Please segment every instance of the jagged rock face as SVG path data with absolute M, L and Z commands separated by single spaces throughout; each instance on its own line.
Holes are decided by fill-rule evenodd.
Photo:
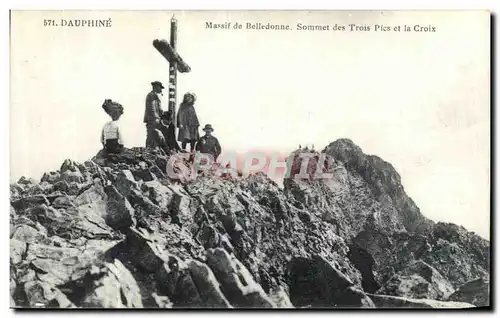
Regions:
M 289 202 L 285 193 L 272 181 L 261 175 L 253 175 L 246 179 L 235 182 L 222 180 L 202 179 L 186 186 L 187 192 L 194 198 L 192 212 L 197 220 L 199 216 L 201 221 L 215 229 L 214 236 L 227 237 L 235 254 L 263 286 L 265 290 L 276 287 L 286 282 L 285 268 L 292 257 L 309 257 L 316 253 L 324 255 L 329 261 L 336 264 L 351 277 L 357 286 L 361 286 L 361 275 L 349 262 L 347 255 L 348 249 L 343 239 L 336 234 L 331 224 L 322 222 L 320 218 L 306 210 L 297 208 Z M 224 240 L 213 238 L 212 241 L 219 241 L 222 245 Z
M 355 183 L 349 189 L 355 191 L 359 189 L 362 194 L 369 197 L 367 201 L 374 200 L 378 203 L 374 207 L 373 212 L 373 217 L 379 226 L 390 231 L 405 229 L 409 231 L 418 233 L 425 232 L 432 222 L 423 216 L 411 198 L 407 196 L 401 183 L 401 179 L 399 175 L 392 165 L 375 156 L 369 155 L 365 155 L 360 148 L 351 141 L 346 139 L 340 139 L 326 147 L 324 152 L 335 159 L 336 163 L 339 164 L 348 171 L 348 181 L 352 180 Z M 355 204 L 362 200 L 353 200 Z
M 381 284 L 389 279 L 395 273 L 403 269 L 416 260 L 421 260 L 433 266 L 455 288 L 472 279 L 488 275 L 489 271 L 489 249 L 485 240 L 472 233 L 467 234 L 468 240 L 463 240 L 458 238 L 446 237 L 452 241 L 444 240 L 440 230 L 433 232 L 426 236 L 407 232 L 388 232 L 372 227 L 362 231 L 353 240 L 357 245 L 363 248 L 374 257 L 375 261 L 374 271 L 377 272 L 377 280 Z M 439 223 L 434 228 L 439 229 L 447 226 Z
M 335 163 L 331 171 L 340 171 L 339 176 L 325 183 L 332 189 L 332 195 L 345 197 L 348 209 L 335 207 L 335 211 L 343 211 L 343 218 L 362 226 L 352 227 L 347 232 L 357 246 L 367 251 L 375 259 L 373 271 L 377 273 L 375 280 L 379 284 L 386 282 L 392 275 L 414 261 L 419 259 L 430 264 L 444 276 L 455 288 L 469 280 L 486 275 L 489 271 L 489 243 L 475 234 L 467 231 L 463 228 L 452 224 L 434 223 L 423 216 L 413 201 L 405 192 L 401 184 L 401 178 L 392 165 L 375 156 L 365 155 L 359 147 L 347 139 L 340 139 L 326 147 L 324 152 L 334 158 Z
M 121 155 L 104 158 L 101 152 L 93 160 L 80 164 L 67 159 L 58 171 L 46 173 L 39 182 L 23 178 L 11 186 L 10 228 L 11 300 L 12 306 L 77 308 L 86 307 L 139 308 L 196 307 L 200 308 L 361 307 L 407 306 L 412 307 L 472 306 L 466 302 L 483 305 L 486 301 L 468 297 L 468 287 L 452 294 L 461 284 L 489 273 L 489 243 L 457 226 L 432 222 L 424 218 L 402 188 L 399 176 L 391 166 L 378 158 L 364 155 L 360 149 L 348 140 L 339 140 L 324 149 L 330 161 L 324 170 L 333 174 L 333 179 L 284 180 L 284 189 L 261 173 L 243 177 L 217 177 L 208 171 L 196 178 L 189 166 L 189 159 L 175 159 L 174 170 L 181 174 L 180 180 L 167 177 L 168 157 L 139 148 L 127 150 Z M 437 302 L 449 298 L 458 302 Z

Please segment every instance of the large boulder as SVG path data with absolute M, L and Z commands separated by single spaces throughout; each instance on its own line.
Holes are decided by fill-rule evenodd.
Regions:
M 470 281 L 464 284 L 457 289 L 453 294 L 449 296 L 448 301 L 465 302 L 470 303 L 478 307 L 485 307 L 490 305 L 490 288 L 489 279 L 485 277 L 481 277 Z
M 27 196 L 11 202 L 11 206 L 15 209 L 18 214 L 22 214 L 28 210 L 28 209 L 37 207 L 41 205 L 50 205 L 50 203 L 45 195 L 39 195 Z
M 56 235 L 66 239 L 73 239 L 82 237 L 90 239 L 116 239 L 117 234 L 114 233 L 113 229 L 106 224 L 105 220 L 101 216 L 105 211 L 104 206 L 100 205 L 98 201 L 89 205 L 83 205 L 66 209 L 57 209 L 51 206 L 42 205 L 33 208 L 29 210 L 30 216 L 46 228 L 47 233 L 51 236 Z
M 281 285 L 278 286 L 270 290 L 269 295 L 272 301 L 280 308 L 294 308 L 294 307 L 289 297 L 287 290 L 288 288 L 285 289 L 285 287 Z
M 170 217 L 174 223 L 186 226 L 193 222 L 192 221 L 193 216 L 190 208 L 191 198 L 187 194 L 182 187 L 175 186 L 170 187 L 172 193 L 172 197 L 170 207 Z
M 168 254 L 158 246 L 158 241 L 153 237 L 151 237 L 147 231 L 140 229 L 136 229 L 132 228 L 127 234 L 127 247 L 134 262 L 134 265 L 143 271 L 153 273 L 159 270 L 162 265 L 166 262 L 168 263 Z
M 32 178 L 27 178 L 23 176 L 17 181 L 18 184 L 25 185 L 35 185 L 39 183 L 34 179 Z
M 272 308 L 277 306 L 266 294 L 260 285 L 256 283 L 252 276 L 242 263 L 232 255 L 229 255 L 223 248 L 207 249 L 207 263 L 217 279 L 220 282 L 222 291 L 229 301 L 236 307 L 253 308 Z
M 139 186 L 130 170 L 123 170 L 118 173 L 118 174 L 114 185 L 118 191 L 122 196 L 127 197 L 133 192 L 139 190 Z
M 181 284 L 191 285 L 192 281 L 192 291 L 198 295 L 193 298 L 197 300 L 196 303 L 192 303 L 192 307 L 217 308 L 230 308 L 232 307 L 230 303 L 221 291 L 219 282 L 218 282 L 213 273 L 207 265 L 195 260 L 192 260 L 187 263 L 187 271 L 181 280 Z M 179 288 L 185 291 L 189 290 L 189 288 L 179 286 Z M 184 297 L 185 299 L 194 297 Z
M 422 261 L 415 261 L 407 266 L 406 268 L 396 274 L 386 282 L 382 288 L 377 291 L 377 294 L 386 295 L 403 296 L 401 297 L 420 299 L 430 299 L 445 300 L 454 290 L 452 286 L 438 271 L 428 264 Z
M 82 172 L 82 173 L 86 170 L 85 165 L 83 165 L 70 159 L 65 159 L 61 166 L 59 170 L 62 173 L 67 171 L 74 172 Z
M 65 294 L 60 291 L 60 290 L 49 283 L 37 280 L 32 280 L 24 284 L 24 291 L 28 300 L 29 307 L 36 308 L 76 308 L 75 304 L 70 301 Z
M 145 182 L 141 186 L 142 191 L 146 194 L 151 201 L 157 205 L 163 210 L 167 210 L 173 198 L 174 194 L 172 190 L 167 186 L 156 180 Z
M 60 285 L 77 277 L 84 275 L 88 268 L 95 264 L 99 264 L 104 258 L 105 252 L 117 243 L 116 241 L 106 241 L 96 240 L 94 241 L 87 241 L 85 245 L 78 248 L 74 247 L 59 247 L 37 244 L 29 244 L 26 254 L 25 261 L 30 263 L 30 267 L 34 269 L 37 273 L 38 278 L 43 281 L 48 282 L 54 285 Z
M 47 234 L 44 228 L 40 225 L 38 230 L 36 227 L 25 224 L 21 224 L 16 226 L 11 234 L 11 239 L 23 242 L 24 243 L 34 243 L 42 241 L 46 238 Z M 42 231 L 39 229 L 43 229 Z
M 113 263 L 105 263 L 103 267 L 99 270 L 94 270 L 93 275 L 101 278 L 92 281 L 92 286 L 89 291 L 86 291 L 80 305 L 85 308 L 89 307 L 94 308 L 143 308 L 141 294 L 139 288 L 133 276 L 119 260 L 115 259 Z
M 354 284 L 351 279 L 320 255 L 314 255 L 311 259 L 299 257 L 293 259 L 288 266 L 289 275 L 290 299 L 295 306 L 302 307 L 375 307 L 369 299 L 363 292 L 355 288 Z
M 51 171 L 51 172 L 44 173 L 41 179 L 41 182 L 46 182 L 50 184 L 53 184 L 60 180 L 60 173 L 55 171 Z
M 15 239 L 11 239 L 10 242 L 10 265 L 14 265 L 18 264 L 22 262 L 26 255 L 25 255 L 27 247 L 25 242 Z
M 106 186 L 106 192 L 107 196 L 106 207 L 104 218 L 107 224 L 112 228 L 116 230 L 125 230 L 134 225 L 136 221 L 134 217 L 136 213 L 126 198 L 121 194 L 118 191 L 114 186 Z

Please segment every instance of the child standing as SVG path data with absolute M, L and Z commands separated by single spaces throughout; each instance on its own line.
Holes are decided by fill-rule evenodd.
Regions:
M 212 125 L 208 124 L 202 129 L 205 131 L 205 135 L 201 137 L 196 145 L 196 150 L 204 153 L 212 155 L 214 159 L 214 163 L 216 161 L 221 152 L 221 147 L 217 138 L 212 135 L 213 130 Z

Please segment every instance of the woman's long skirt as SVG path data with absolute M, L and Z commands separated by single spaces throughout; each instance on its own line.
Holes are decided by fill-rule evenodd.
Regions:
M 179 128 L 179 133 L 177 139 L 177 140 L 181 142 L 188 141 L 194 141 L 199 139 L 199 134 L 198 127 L 186 126 L 188 127 Z

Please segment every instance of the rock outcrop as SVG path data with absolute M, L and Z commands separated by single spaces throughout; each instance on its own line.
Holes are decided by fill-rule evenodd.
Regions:
M 447 299 L 454 290 L 451 284 L 435 269 L 426 263 L 419 260 L 407 265 L 405 268 L 397 273 L 386 282 L 382 288 L 377 291 L 378 294 L 392 295 L 418 299 L 433 299 L 442 300 Z
M 332 178 L 316 178 L 317 167 L 311 163 L 306 170 L 311 176 L 305 179 L 285 178 L 283 188 L 262 173 L 218 177 L 212 170 L 197 174 L 192 168 L 189 157 L 176 159 L 170 169 L 179 173 L 179 178 L 169 177 L 169 157 L 140 148 L 128 149 L 122 154 L 104 158 L 101 154 L 82 164 L 66 159 L 59 170 L 45 173 L 40 181 L 24 178 L 11 185 L 10 229 L 11 303 L 13 307 L 104 308 L 236 308 L 345 307 L 353 308 L 400 307 L 465 307 L 489 305 L 489 286 L 469 282 L 475 279 L 488 279 L 490 258 L 488 242 L 456 225 L 433 222 L 424 217 L 402 187 L 400 176 L 390 164 L 377 157 L 366 155 L 351 141 L 343 139 L 330 144 L 320 153 L 311 151 L 314 163 L 326 156 L 328 160 L 320 172 L 331 174 Z M 292 166 L 292 177 L 300 165 L 297 158 Z
M 479 307 L 490 306 L 490 291 L 489 280 L 483 277 L 481 277 L 470 281 L 464 284 L 457 289 L 447 300 L 450 301 L 467 302 Z

